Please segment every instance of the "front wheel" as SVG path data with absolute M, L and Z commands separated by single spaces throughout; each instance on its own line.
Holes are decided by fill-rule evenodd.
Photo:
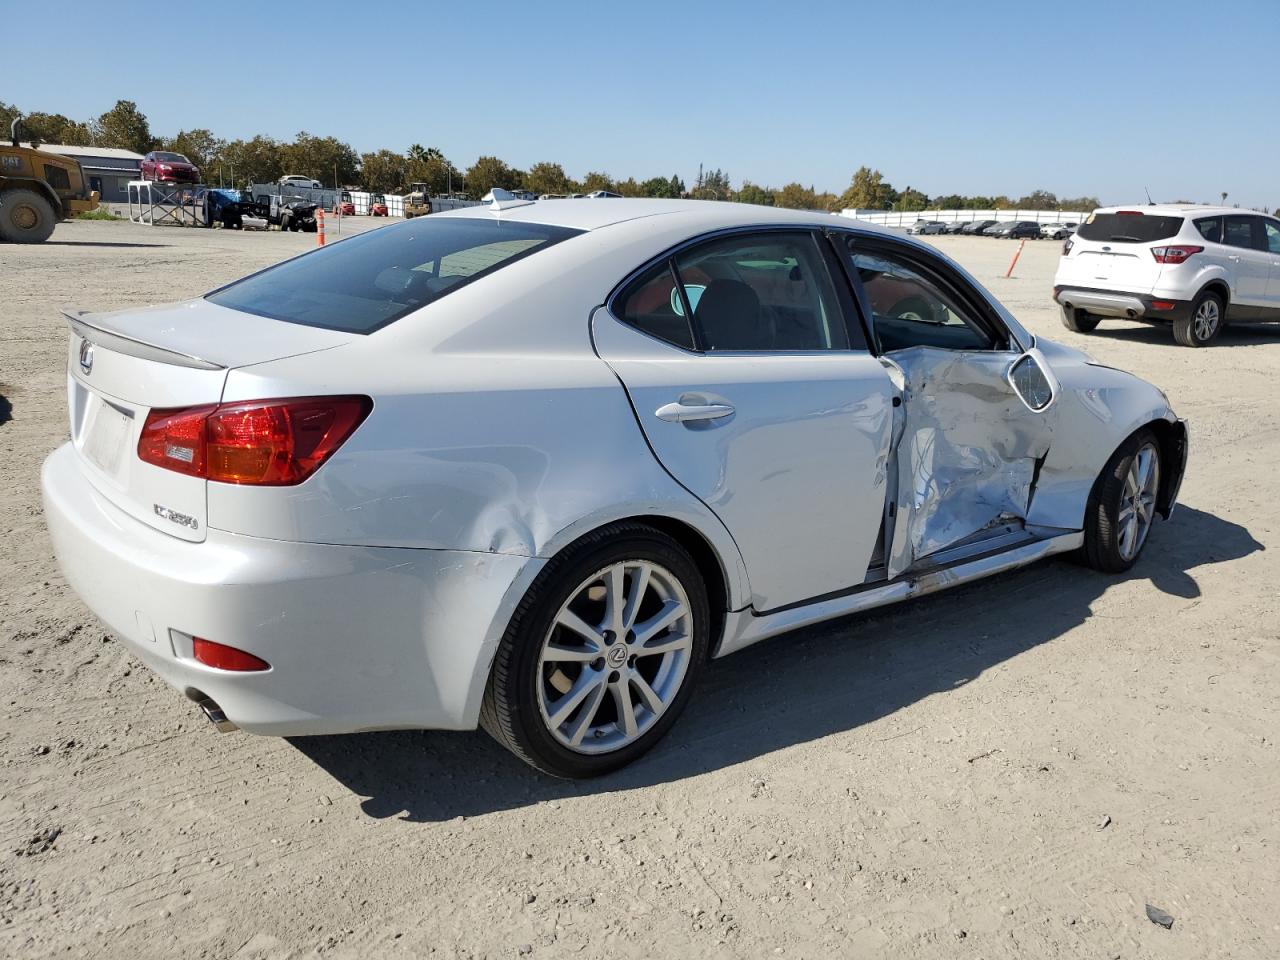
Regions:
M 1116 573 L 1128 570 L 1136 562 L 1155 520 L 1160 481 L 1161 461 L 1159 444 L 1150 430 L 1143 430 L 1128 439 L 1113 455 L 1095 483 L 1086 511 L 1085 539 L 1081 556 L 1086 564 L 1102 572 Z
M 0 239 L 17 243 L 37 243 L 46 241 L 54 230 L 57 220 L 54 209 L 46 198 L 31 190 L 18 188 L 5 191 L 0 197 Z
M 654 528 L 626 522 L 589 534 L 550 562 L 522 600 L 499 646 L 482 705 L 481 724 L 498 742 L 541 771 L 557 777 L 589 777 L 611 772 L 642 756 L 666 733 L 686 704 L 709 648 L 710 618 L 707 591 L 693 560 L 677 542 Z
M 1200 347 L 1208 345 L 1220 333 L 1225 314 L 1225 302 L 1219 294 L 1211 291 L 1204 291 L 1194 301 L 1188 315 L 1174 321 L 1173 330 L 1176 342 L 1183 346 Z

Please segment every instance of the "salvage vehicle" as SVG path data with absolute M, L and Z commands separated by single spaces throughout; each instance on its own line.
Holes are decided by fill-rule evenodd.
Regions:
M 296 196 L 282 197 L 282 201 L 272 210 L 269 222 L 278 223 L 281 231 L 302 232 L 317 232 L 318 228 L 316 213 L 321 204 Z
M 1095 211 L 1065 243 L 1054 282 L 1054 298 L 1060 306 L 1063 325 L 1076 333 L 1091 333 L 1103 319 L 1114 318 L 1170 325 L 1176 343 L 1196 348 L 1210 344 L 1228 323 L 1280 322 L 1280 218 L 1234 208 L 1184 204 L 1150 205 L 1135 208 L 1106 208 Z
M 72 439 L 47 458 L 42 477 L 47 526 L 67 581 L 128 648 L 222 728 L 281 736 L 398 728 L 485 729 L 522 759 L 555 776 L 597 776 L 638 758 L 673 725 L 707 661 L 792 629 L 911 598 L 1063 553 L 1110 574 L 1133 566 L 1158 519 L 1172 513 L 1189 449 L 1186 429 L 1157 387 L 1030 333 L 970 275 L 930 246 L 878 227 L 822 214 L 730 203 L 671 200 L 526 202 L 497 191 L 491 205 L 444 212 L 345 239 L 179 304 L 90 315 L 69 309 L 68 382 Z
M 182 183 L 199 184 L 201 177 L 200 170 L 182 154 L 164 151 L 153 151 L 146 154 L 140 166 L 142 180 L 169 183 Z

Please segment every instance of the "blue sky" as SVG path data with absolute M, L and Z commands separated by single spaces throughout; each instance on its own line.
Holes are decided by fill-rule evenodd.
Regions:
M 494 154 L 519 167 L 553 159 L 574 176 L 601 169 L 617 177 L 696 176 L 699 163 L 726 169 L 736 187 L 744 179 L 775 186 L 794 180 L 839 192 L 859 165 L 877 166 L 898 189 L 1019 196 L 1037 188 L 1120 203 L 1142 198 L 1216 200 L 1223 189 L 1240 205 L 1280 207 L 1280 94 L 1275 69 L 1280 53 L 1280 0 L 1124 2 L 1017 0 L 723 3 L 496 3 L 479 0 L 442 6 L 408 3 L 222 3 L 174 20 L 127 14 L 123 6 L 63 0 L 57 5 L 56 51 L 41 43 L 6 44 L 0 100 L 86 120 L 123 98 L 136 100 L 159 135 L 203 126 L 228 139 L 262 133 L 287 139 L 300 130 L 339 136 L 360 151 L 434 144 L 463 169 L 481 154 Z M 2 0 L 7 36 L 50 36 L 48 6 Z M 226 26 L 220 38 L 203 43 L 200 23 Z

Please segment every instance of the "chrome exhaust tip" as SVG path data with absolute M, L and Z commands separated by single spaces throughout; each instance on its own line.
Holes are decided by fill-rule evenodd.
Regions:
M 198 706 L 217 731 L 222 733 L 235 731 L 239 729 L 236 724 L 228 719 L 218 704 L 210 698 L 206 697 L 197 701 Z

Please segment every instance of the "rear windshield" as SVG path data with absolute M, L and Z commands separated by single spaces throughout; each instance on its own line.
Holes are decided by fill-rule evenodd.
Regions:
M 451 217 L 429 217 L 370 231 L 265 270 L 208 294 L 206 300 L 240 311 L 292 323 L 365 334 L 373 332 L 471 282 L 582 231 L 546 225 Z
M 188 162 L 185 157 L 176 153 L 158 152 L 153 154 L 154 160 L 168 162 Z
M 1078 236 L 1083 239 L 1102 242 L 1145 243 L 1174 237 L 1178 234 L 1184 221 L 1183 217 L 1137 214 L 1099 213 L 1090 217 L 1087 222 L 1078 229 Z

